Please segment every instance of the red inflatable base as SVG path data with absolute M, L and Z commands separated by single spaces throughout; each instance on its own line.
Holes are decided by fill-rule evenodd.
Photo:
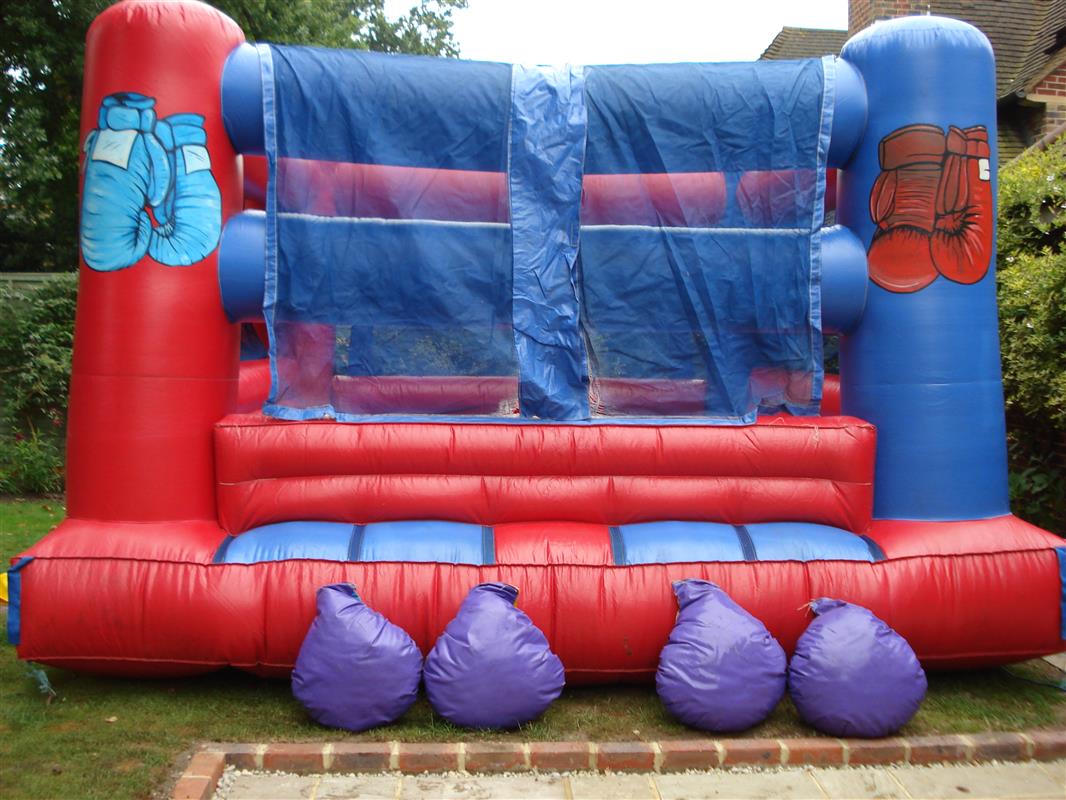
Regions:
M 907 638 L 927 668 L 956 668 L 1011 662 L 1065 649 L 1060 636 L 1062 587 L 1055 548 L 1064 545 L 1059 538 L 1010 516 L 981 521 L 944 523 L 875 521 L 870 534 L 888 557 L 877 563 L 833 561 L 612 565 L 587 524 L 560 522 L 524 526 L 529 531 L 498 555 L 499 564 L 485 567 L 419 563 L 345 563 L 307 560 L 238 565 L 210 563 L 225 533 L 212 522 L 158 523 L 104 523 L 70 519 L 24 555 L 33 557 L 20 574 L 20 658 L 82 671 L 131 676 L 170 676 L 194 674 L 230 665 L 268 675 L 286 676 L 313 616 L 315 588 L 332 582 L 353 581 L 368 604 L 408 631 L 425 651 L 432 645 L 473 584 L 500 579 L 520 588 L 519 604 L 544 631 L 567 668 L 568 682 L 581 683 L 650 679 L 677 612 L 670 581 L 695 576 L 715 581 L 768 626 L 789 652 L 810 619 L 805 603 L 822 595 L 866 605 Z

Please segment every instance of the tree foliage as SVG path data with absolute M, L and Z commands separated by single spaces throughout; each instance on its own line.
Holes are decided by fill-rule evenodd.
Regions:
M 78 129 L 85 35 L 91 22 L 112 0 L 4 0 L 0 33 L 0 219 L 0 271 L 67 271 L 77 267 Z M 459 54 L 451 30 L 453 11 L 466 6 L 466 0 L 422 0 L 397 20 L 386 17 L 383 0 L 217 0 L 213 4 L 232 17 L 252 40 L 454 56 Z

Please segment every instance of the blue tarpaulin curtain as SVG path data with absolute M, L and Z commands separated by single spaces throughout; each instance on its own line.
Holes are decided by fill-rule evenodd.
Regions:
M 269 162 L 266 315 L 273 377 L 266 413 L 288 419 L 447 418 L 504 421 L 624 422 L 650 420 L 750 424 L 760 409 L 817 414 L 822 386 L 819 242 L 833 89 L 832 60 L 715 64 L 541 68 L 361 52 L 261 45 L 267 158 Z

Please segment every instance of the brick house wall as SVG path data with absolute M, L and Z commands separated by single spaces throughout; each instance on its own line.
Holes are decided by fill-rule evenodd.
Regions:
M 1046 105 L 1037 129 L 1033 131 L 1034 138 L 1038 138 L 1066 122 L 1066 60 L 1038 82 L 1027 96 L 1028 100 Z
M 925 13 L 928 5 L 924 0 L 849 0 L 849 22 L 848 33 L 850 37 L 876 21 L 908 15 Z

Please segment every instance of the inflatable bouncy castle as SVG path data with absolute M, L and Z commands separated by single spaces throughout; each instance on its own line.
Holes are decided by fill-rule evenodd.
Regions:
M 992 48 L 980 31 L 954 20 L 915 16 L 879 23 L 851 38 L 840 57 L 782 62 L 548 68 L 248 43 L 236 23 L 203 3 L 126 0 L 102 12 L 88 33 L 82 113 L 81 262 L 69 423 L 67 520 L 10 565 L 9 635 L 21 658 L 82 671 L 136 676 L 189 675 L 227 666 L 288 676 L 313 618 L 318 588 L 345 582 L 427 653 L 474 585 L 499 581 L 520 588 L 519 604 L 561 659 L 569 683 L 652 679 L 676 615 L 673 580 L 712 580 L 791 652 L 812 617 L 808 602 L 823 595 L 865 607 L 903 636 L 927 669 L 1005 663 L 1063 649 L 1065 542 L 1010 515 L 995 298 L 996 113 Z M 241 361 L 241 325 L 263 329 L 269 358 Z M 823 373 L 824 333 L 841 335 L 840 378 Z

